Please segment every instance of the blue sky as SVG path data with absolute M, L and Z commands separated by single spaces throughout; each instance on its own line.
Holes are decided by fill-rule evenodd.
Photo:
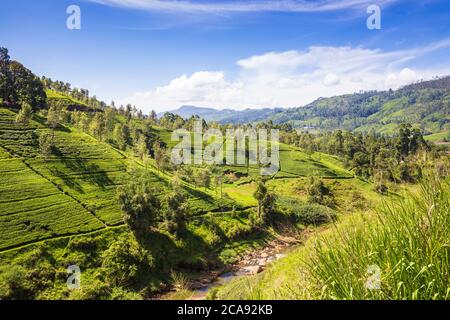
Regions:
M 290 107 L 303 105 L 319 97 L 353 92 L 361 90 L 396 88 L 412 81 L 450 74 L 450 2 L 446 0 L 398 0 L 368 1 L 364 0 L 310 1 L 292 0 L 268 1 L 264 0 L 242 1 L 220 0 L 216 1 L 128 0 L 2 0 L 0 26 L 0 45 L 9 48 L 12 58 L 19 60 L 36 73 L 84 87 L 108 102 L 113 99 L 120 103 L 130 102 L 147 111 L 154 109 L 160 111 L 172 109 L 185 104 L 219 108 L 272 107 Z M 81 30 L 67 30 L 66 25 L 66 7 L 75 4 L 81 8 Z M 374 3 L 381 7 L 381 30 L 370 30 L 366 27 L 367 7 Z

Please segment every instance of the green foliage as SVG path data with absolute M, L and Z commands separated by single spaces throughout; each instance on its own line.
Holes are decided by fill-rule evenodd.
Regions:
M 62 117 L 61 110 L 60 110 L 55 107 L 51 107 L 48 111 L 47 116 L 47 123 L 53 130 L 58 126 L 61 121 Z
M 174 188 L 174 191 L 169 193 L 165 198 L 165 211 L 164 216 L 169 232 L 177 234 L 179 236 L 185 228 L 186 219 L 189 213 L 189 209 L 187 201 L 186 196 L 179 188 Z
M 323 181 L 314 177 L 311 177 L 308 186 L 307 185 L 308 202 L 322 205 L 330 207 L 333 207 L 335 204 L 334 196 L 330 189 L 326 186 Z
M 105 131 L 105 123 L 104 118 L 102 113 L 98 112 L 97 112 L 92 119 L 89 126 L 89 130 L 93 136 L 97 137 L 100 141 L 103 139 L 106 132 Z
M 113 242 L 107 250 L 102 253 L 102 268 L 106 275 L 106 278 L 109 283 L 114 286 L 124 286 L 132 284 L 141 273 L 148 273 L 153 266 L 153 258 L 150 252 L 142 248 L 136 240 L 128 236 L 122 236 L 117 241 Z
M 28 298 L 28 293 L 29 289 L 28 284 L 26 271 L 23 267 L 17 266 L 0 266 L 0 299 L 5 300 L 23 300 Z
M 1 96 L 4 102 L 8 102 L 13 104 L 22 103 L 26 103 L 34 107 L 41 108 L 44 106 L 45 100 L 46 98 L 43 86 L 40 80 L 32 72 L 16 61 L 11 61 L 6 48 L 0 48 L 0 98 Z
M 148 178 L 148 176 L 143 175 L 137 177 L 126 184 L 118 187 L 117 192 L 117 197 L 119 201 L 121 209 L 124 213 L 124 221 L 135 234 L 138 238 L 142 238 L 146 233 L 150 231 L 150 227 L 154 225 L 159 217 L 161 205 L 157 196 L 157 192 Z
M 53 140 L 52 135 L 46 132 L 42 132 L 39 136 L 39 141 L 38 139 L 39 147 L 39 151 L 40 155 L 44 158 L 48 158 L 51 156 L 53 149 Z
M 375 91 L 343 95 L 329 98 L 321 98 L 305 106 L 278 113 L 268 118 L 276 123 L 288 124 L 298 127 L 306 127 L 310 130 L 335 130 L 340 129 L 352 131 L 367 132 L 374 130 L 378 133 L 393 134 L 402 123 L 410 123 L 417 127 L 423 128 L 426 133 L 436 133 L 449 130 L 449 106 L 448 102 L 450 83 L 450 77 L 448 76 L 440 79 L 413 84 L 395 91 L 390 90 L 381 92 Z
M 412 176 L 405 180 L 401 175 L 400 167 L 404 162 L 408 166 L 414 167 L 420 160 L 418 156 L 424 152 L 430 152 L 430 147 L 425 141 L 420 130 L 413 128 L 408 124 L 404 124 L 400 128 L 398 135 L 392 137 L 379 135 L 372 132 L 366 134 L 337 131 L 316 134 L 304 133 L 289 135 L 289 140 L 293 140 L 297 145 L 303 148 L 314 146 L 314 150 L 331 153 L 344 158 L 344 162 L 347 167 L 353 170 L 356 175 L 365 179 L 373 178 L 376 173 L 382 171 L 384 180 L 393 182 L 398 181 L 411 181 L 420 178 L 421 173 L 415 170 L 410 171 Z M 329 166 L 333 164 L 326 161 Z
M 32 242 L 64 235 L 82 233 L 99 229 L 103 227 L 101 223 L 76 201 L 61 192 L 51 183 L 46 179 L 34 172 L 19 159 L 1 160 L 0 169 L 2 177 L 0 181 L 0 192 L 2 196 L 0 210 L 0 249 L 5 249 Z
M 110 295 L 110 287 L 106 283 L 101 281 L 97 279 L 89 279 L 89 281 L 84 281 L 82 285 L 79 289 L 72 290 L 70 293 L 69 300 L 104 300 L 109 299 Z
M 353 299 L 448 299 L 450 290 L 448 277 L 450 262 L 446 243 L 450 236 L 450 206 L 449 202 L 450 190 L 448 183 L 431 178 L 422 184 L 422 188 L 419 195 L 410 195 L 398 204 L 387 205 L 377 215 L 375 221 L 367 225 L 367 221 L 363 221 L 353 230 L 347 230 L 346 234 L 338 232 L 332 237 L 323 240 L 317 248 L 317 255 L 310 263 L 309 267 L 313 277 L 322 285 L 324 298 Z M 370 290 L 365 287 L 369 275 L 367 270 L 370 265 L 376 265 L 380 270 L 380 290 Z
M 271 216 L 275 213 L 276 209 L 276 200 L 277 198 L 275 194 L 267 189 L 264 181 L 261 179 L 257 181 L 256 189 L 254 193 L 254 197 L 258 202 L 258 217 L 255 219 L 253 218 L 257 224 L 265 224 L 271 220 Z
M 125 124 L 124 125 L 120 124 L 116 124 L 115 128 L 114 129 L 114 138 L 117 144 L 121 150 L 125 150 L 127 145 L 129 144 L 131 139 L 129 127 Z
M 33 111 L 31 106 L 27 103 L 25 101 L 22 105 L 21 109 L 18 114 L 16 118 L 16 122 L 20 123 L 23 125 L 28 125 L 33 115 Z
M 450 186 L 448 182 L 434 178 L 427 178 L 417 193 L 409 193 L 399 200 L 391 201 L 384 206 L 376 208 L 376 212 L 346 217 L 338 222 L 334 228 L 311 238 L 304 246 L 298 248 L 279 261 L 275 263 L 263 273 L 254 277 L 237 279 L 216 292 L 215 296 L 220 299 L 351 299 L 359 300 L 374 299 L 399 300 L 448 300 L 450 291 L 448 277 L 450 265 L 450 257 L 448 253 L 448 240 L 450 236 L 450 204 L 448 200 L 450 196 Z
M 315 226 L 331 222 L 336 220 L 337 216 L 336 212 L 332 209 L 328 207 L 318 204 L 305 204 L 295 198 L 289 198 L 283 197 L 278 199 L 277 203 L 281 210 L 283 210 L 288 216 L 292 217 L 295 223 L 299 223 L 303 225 L 315 225 Z
M 336 218 L 336 212 L 330 208 L 322 205 L 316 204 L 308 205 L 299 206 L 297 209 L 293 210 L 294 216 L 297 222 L 301 223 L 305 225 L 320 225 L 326 223 L 333 222 Z
M 169 154 L 168 154 L 167 150 L 162 147 L 161 147 L 159 142 L 155 142 L 153 146 L 154 157 L 158 170 L 166 171 L 167 170 L 171 169 L 170 162 Z

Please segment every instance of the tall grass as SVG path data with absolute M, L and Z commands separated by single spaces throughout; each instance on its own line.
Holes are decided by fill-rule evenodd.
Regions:
M 306 264 L 311 274 L 319 298 L 330 299 L 450 299 L 450 293 L 450 187 L 448 182 L 443 182 L 436 178 L 427 178 L 421 185 L 419 194 L 410 194 L 401 201 L 385 204 L 381 210 L 377 211 L 373 219 L 362 219 L 358 224 L 348 228 L 337 228 L 332 237 L 325 237 L 316 242 L 315 252 Z
M 349 215 L 341 218 L 335 225 L 309 239 L 305 244 L 275 263 L 263 273 L 249 279 L 241 278 L 217 290 L 214 298 L 225 299 L 406 299 L 450 299 L 450 184 L 435 178 L 429 178 L 421 183 L 419 190 L 381 205 L 370 213 Z

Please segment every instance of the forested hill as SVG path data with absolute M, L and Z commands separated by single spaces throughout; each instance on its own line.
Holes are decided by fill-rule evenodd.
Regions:
M 211 108 L 198 107 L 194 106 L 182 106 L 176 110 L 168 111 L 170 113 L 178 115 L 185 119 L 190 118 L 193 116 L 198 116 L 206 121 L 215 121 L 224 124 L 230 123 L 239 124 L 262 121 L 286 110 L 287 109 L 277 108 L 249 109 L 241 110 L 225 109 L 219 110 Z M 163 117 L 165 113 L 160 113 L 158 116 Z
M 372 129 L 382 133 L 393 133 L 401 123 L 408 122 L 421 128 L 427 134 L 448 133 L 450 128 L 450 76 L 439 79 L 412 84 L 395 91 L 391 90 L 380 92 L 375 91 L 343 95 L 329 98 L 321 98 L 303 107 L 293 108 L 268 118 L 275 123 L 289 123 L 297 127 L 305 127 L 309 129 L 340 129 L 362 131 L 368 131 Z

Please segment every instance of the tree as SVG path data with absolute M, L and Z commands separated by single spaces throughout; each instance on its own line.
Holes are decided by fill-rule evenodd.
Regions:
M 263 213 L 262 221 L 265 223 L 270 220 L 273 214 L 275 213 L 276 209 L 276 203 L 277 197 L 275 193 L 268 191 L 263 199 L 262 203 Z
M 385 194 L 388 190 L 386 183 L 385 173 L 382 171 L 377 171 L 374 175 L 373 180 L 375 187 L 375 191 L 381 194 Z
M 404 157 L 408 155 L 409 153 L 410 146 L 411 126 L 410 124 L 402 124 L 399 130 L 399 134 L 397 144 L 397 149 L 400 155 Z
M 52 154 L 53 144 L 52 142 L 53 140 L 52 136 L 48 133 L 44 132 L 39 135 L 39 141 L 38 139 L 39 145 L 39 150 L 40 154 L 43 158 L 47 158 Z
M 104 133 L 105 125 L 104 121 L 103 116 L 100 112 L 97 112 L 94 116 L 90 124 L 90 130 L 93 135 L 101 140 L 102 140 Z
M 261 179 L 257 181 L 256 189 L 253 196 L 257 200 L 258 204 L 258 216 L 261 217 L 262 215 L 262 209 L 264 197 L 266 196 L 267 191 L 267 187 L 266 187 L 264 182 Z
M 168 155 L 166 151 L 160 146 L 159 142 L 156 142 L 153 147 L 154 153 L 154 157 L 158 170 L 165 172 L 163 171 L 168 168 L 169 168 L 169 162 L 170 160 Z
M 23 125 L 28 125 L 33 115 L 33 111 L 31 106 L 27 103 L 25 101 L 22 105 L 22 107 L 18 114 L 16 118 L 16 122 L 19 123 L 21 123 Z
M 77 127 L 81 129 L 81 130 L 85 132 L 88 130 L 90 123 L 90 119 L 86 113 L 84 112 L 79 112 L 79 115 L 76 122 Z
M 129 285 L 138 277 L 140 273 L 148 271 L 153 265 L 153 259 L 150 253 L 139 245 L 137 241 L 131 237 L 124 235 L 110 245 L 107 250 L 102 253 L 102 268 L 107 275 L 108 282 L 114 286 L 124 286 Z
M 181 189 L 176 187 L 173 192 L 168 194 L 165 199 L 167 210 L 165 214 L 165 218 L 167 226 L 168 226 L 169 232 L 174 233 L 179 237 L 185 226 L 185 221 L 189 211 L 188 206 L 187 199 L 185 195 L 181 190 Z
M 157 115 L 155 111 L 156 110 L 152 110 L 150 113 L 149 118 L 151 124 L 153 125 L 157 124 Z
M 125 150 L 130 141 L 130 131 L 128 125 L 124 124 L 124 125 L 118 123 L 118 124 L 115 125 L 114 132 L 114 138 L 120 150 Z
M 145 235 L 156 222 L 160 213 L 161 205 L 157 195 L 158 191 L 151 186 L 151 180 L 145 176 L 138 177 L 123 185 L 118 187 L 117 191 L 117 195 L 121 209 L 124 213 L 123 217 L 125 222 L 138 239 L 142 239 Z
M 27 270 L 21 266 L 17 265 L 5 265 L 0 267 L 0 300 L 24 300 L 30 298 L 31 289 L 29 284 L 27 280 Z
M 44 107 L 46 100 L 46 96 L 43 85 L 39 78 L 33 74 L 33 73 L 18 62 L 12 61 L 9 65 L 10 72 L 12 79 L 12 92 L 9 97 L 13 102 L 24 102 L 28 103 L 32 106 L 37 108 Z M 11 88 L 6 90 L 11 91 Z
M 51 107 L 48 111 L 47 116 L 47 123 L 50 127 L 52 130 L 52 141 L 54 138 L 54 132 L 56 128 L 61 120 L 61 114 L 59 110 L 55 107 Z
M 263 180 L 261 178 L 257 183 L 256 190 L 254 193 L 254 197 L 258 202 L 258 220 L 263 224 L 267 223 L 270 219 L 271 215 L 276 212 L 276 195 L 268 190 Z
M 144 135 L 140 135 L 138 141 L 137 146 L 136 144 L 135 149 L 136 153 L 141 160 L 142 162 L 148 156 L 149 152 L 149 149 L 148 151 L 146 140 Z
M 370 160 L 367 154 L 359 151 L 354 154 L 352 161 L 356 176 L 366 177 L 365 178 L 369 177 L 371 172 L 370 169 Z
M 199 181 L 200 181 L 202 186 L 203 186 L 205 190 L 210 187 L 211 183 L 211 175 L 209 171 L 210 170 L 201 170 L 199 173 Z
M 10 57 L 8 53 L 8 49 L 6 48 L 0 47 L 0 98 L 2 98 L 4 102 L 10 101 L 11 96 L 13 89 L 12 77 L 10 70 Z
M 111 108 L 106 108 L 104 112 L 103 121 L 104 119 L 104 128 L 106 132 L 110 133 L 113 131 L 114 127 L 114 110 Z

